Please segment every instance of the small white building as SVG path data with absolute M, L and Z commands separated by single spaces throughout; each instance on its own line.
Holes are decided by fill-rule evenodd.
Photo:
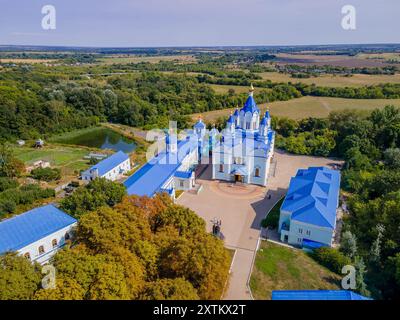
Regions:
M 336 211 L 338 207 L 339 200 L 340 180 L 340 171 L 329 169 L 325 167 L 309 167 L 311 168 L 298 170 L 296 176 L 291 179 L 289 189 L 281 207 L 278 231 L 281 236 L 281 241 L 311 250 L 323 246 L 331 246 L 336 227 Z
M 45 205 L 0 222 L 0 255 L 9 252 L 17 252 L 30 260 L 43 264 L 47 263 L 52 256 L 65 245 L 66 241 L 71 237 L 73 229 L 77 224 L 77 220 L 57 208 L 53 205 Z
M 119 151 L 102 161 L 98 163 L 82 173 L 82 180 L 89 181 L 93 180 L 97 178 L 104 178 L 113 181 L 117 180 L 122 175 L 130 171 L 131 169 L 131 164 L 129 156 L 123 152 Z

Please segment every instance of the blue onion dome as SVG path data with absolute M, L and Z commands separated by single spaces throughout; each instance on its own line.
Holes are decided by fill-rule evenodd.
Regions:
M 234 113 L 234 116 L 237 117 L 239 116 L 239 107 L 236 107 L 236 109 Z
M 200 116 L 198 121 L 197 122 L 194 126 L 195 129 L 205 129 L 206 127 L 206 126 L 202 120 L 201 116 Z
M 261 120 L 260 125 L 262 126 L 266 126 L 267 124 L 268 119 L 269 118 L 265 117 Z
M 244 111 L 246 114 L 247 112 L 256 113 L 254 112 L 260 113 L 260 111 L 253 97 L 254 89 L 253 85 L 252 84 L 249 93 L 249 95 L 241 111 Z
M 270 118 L 270 113 L 268 108 L 267 111 L 265 113 L 265 118 Z
M 227 122 L 227 123 L 232 124 L 230 123 L 235 123 L 235 119 L 232 113 L 231 114 Z

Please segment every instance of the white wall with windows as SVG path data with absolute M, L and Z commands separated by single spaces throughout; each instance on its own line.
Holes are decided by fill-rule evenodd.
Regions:
M 78 224 L 74 222 L 74 224 L 59 230 L 43 238 L 20 249 L 17 252 L 31 261 L 34 261 L 43 264 L 47 263 L 50 258 L 59 250 L 64 246 L 66 242 L 72 235 L 73 228 Z

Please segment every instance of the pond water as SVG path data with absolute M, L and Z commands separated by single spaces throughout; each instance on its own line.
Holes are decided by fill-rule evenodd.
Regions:
M 101 127 L 102 128 L 97 128 L 87 131 L 81 133 L 73 136 L 56 139 L 56 142 L 75 145 L 80 145 L 84 146 L 97 148 L 102 149 L 110 149 L 116 151 L 122 151 L 126 153 L 129 153 L 135 150 L 136 145 L 133 141 L 110 129 Z

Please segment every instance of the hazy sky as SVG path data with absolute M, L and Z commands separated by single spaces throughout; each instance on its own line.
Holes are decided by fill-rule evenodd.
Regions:
M 10 0 L 0 0 L 0 44 L 64 45 L 75 46 L 205 46 L 226 45 L 283 45 L 306 44 L 368 43 L 400 43 L 400 0 L 171 0 Z M 357 30 L 344 31 L 341 26 L 341 7 L 347 4 L 353 5 L 357 11 Z M 41 11 L 42 7 L 49 4 L 56 8 L 56 30 L 43 30 L 41 26 L 43 15 Z

